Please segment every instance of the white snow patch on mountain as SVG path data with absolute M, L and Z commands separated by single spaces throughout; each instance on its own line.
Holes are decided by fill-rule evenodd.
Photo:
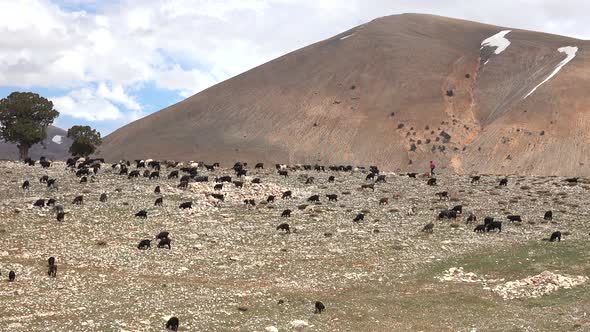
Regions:
M 53 142 L 57 144 L 62 144 L 62 138 L 64 138 L 60 135 L 55 135 L 52 139 Z
M 525 99 L 529 96 L 539 87 L 548 81 L 553 77 L 568 63 L 576 56 L 579 47 L 567 46 L 566 47 L 562 47 L 557 50 L 561 53 L 565 53 L 566 54 L 566 58 L 559 63 L 555 69 L 548 77 L 529 92 L 523 99 Z
M 504 37 L 512 30 L 504 30 L 482 41 L 480 50 L 481 49 L 487 46 L 492 47 L 496 47 L 495 54 L 500 54 L 512 43 L 507 39 Z
M 355 35 L 353 34 L 355 33 L 348 35 L 341 38 L 340 39 L 340 40 L 344 40 Z

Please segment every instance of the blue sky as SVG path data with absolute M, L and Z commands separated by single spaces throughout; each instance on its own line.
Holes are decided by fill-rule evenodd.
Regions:
M 587 39 L 590 34 L 590 27 L 586 23 L 585 13 L 590 12 L 590 2 L 567 0 L 501 0 L 479 3 L 450 0 L 428 0 L 416 1 L 394 0 L 127 0 L 0 0 L 0 99 L 14 91 L 33 91 L 51 99 L 61 114 L 55 124 L 65 129 L 76 124 L 91 125 L 105 135 L 130 122 L 166 107 L 213 85 L 288 52 L 329 37 L 381 16 L 409 12 L 430 13 L 499 25 L 554 33 Z M 521 15 L 524 8 L 528 15 Z

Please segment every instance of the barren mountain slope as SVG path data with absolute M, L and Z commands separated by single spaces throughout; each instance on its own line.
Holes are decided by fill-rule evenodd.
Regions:
M 193 159 L 227 163 L 239 160 L 253 162 L 376 164 L 390 170 L 424 169 L 428 160 L 436 160 L 444 170 L 460 173 L 474 172 L 554 174 L 590 174 L 590 170 L 579 166 L 590 161 L 584 151 L 584 143 L 588 140 L 587 107 L 590 103 L 585 95 L 587 76 L 585 46 L 588 42 L 557 36 L 428 15 L 405 14 L 381 18 L 284 56 L 210 88 L 177 104 L 128 125 L 107 136 L 101 150 L 106 159 L 135 158 Z M 559 68 L 558 72 L 525 99 L 526 95 Z M 491 37 L 491 44 L 482 48 L 482 42 Z M 567 53 L 557 49 L 568 46 Z

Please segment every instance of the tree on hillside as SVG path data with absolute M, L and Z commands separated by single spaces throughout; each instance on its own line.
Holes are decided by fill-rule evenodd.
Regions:
M 73 156 L 78 156 L 87 157 L 95 152 L 96 148 L 102 143 L 101 134 L 97 131 L 89 126 L 78 126 L 78 125 L 70 128 L 67 133 L 67 137 L 72 139 L 73 141 L 72 145 L 70 146 L 69 151 Z
M 26 159 L 31 146 L 44 140 L 47 134 L 46 129 L 60 113 L 53 109 L 53 103 L 45 98 L 37 94 L 29 92 L 13 92 L 7 97 L 0 100 L 0 137 L 8 142 L 16 143 L 19 150 L 20 159 Z

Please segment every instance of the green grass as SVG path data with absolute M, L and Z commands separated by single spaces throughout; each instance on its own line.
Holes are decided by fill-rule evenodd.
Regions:
M 590 275 L 590 243 L 583 241 L 565 241 L 561 243 L 548 243 L 541 240 L 490 252 L 484 252 L 458 257 L 431 265 L 411 276 L 405 277 L 404 281 L 387 289 L 372 289 L 365 286 L 361 292 L 350 291 L 350 298 L 345 294 L 341 294 L 339 301 L 349 302 L 355 301 L 370 303 L 372 308 L 378 308 L 379 313 L 370 313 L 374 316 L 381 316 L 386 323 L 376 324 L 369 330 L 378 331 L 384 330 L 440 331 L 469 331 L 473 328 L 480 331 L 590 331 L 590 318 L 586 318 L 584 313 L 590 313 L 590 286 L 586 284 L 568 290 L 563 289 L 539 298 L 529 298 L 514 300 L 504 300 L 489 290 L 484 290 L 481 283 L 467 283 L 441 282 L 435 279 L 450 267 L 463 267 L 466 272 L 473 272 L 488 279 L 503 278 L 507 281 L 514 280 L 537 274 L 546 270 L 571 275 Z M 360 330 L 369 326 L 354 326 Z

